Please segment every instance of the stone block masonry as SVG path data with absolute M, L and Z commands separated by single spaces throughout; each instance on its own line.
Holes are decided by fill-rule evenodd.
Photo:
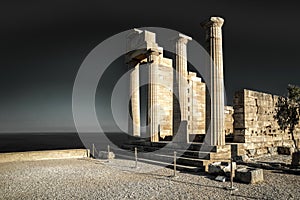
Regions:
M 280 130 L 278 124 L 274 118 L 275 110 L 276 103 L 278 99 L 278 96 L 261 92 L 244 89 L 235 93 L 233 105 L 234 111 L 234 142 L 243 143 L 238 145 L 239 150 L 241 154 L 246 154 L 251 157 L 269 153 L 273 155 L 273 148 L 280 146 L 293 147 L 293 142 L 291 138 L 291 135 Z M 299 127 L 297 127 L 296 133 L 296 137 L 299 141 L 300 135 Z

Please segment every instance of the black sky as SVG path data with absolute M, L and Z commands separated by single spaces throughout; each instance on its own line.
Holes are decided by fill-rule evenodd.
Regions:
M 0 88 L 1 92 L 0 105 L 0 132 L 31 131 L 71 131 L 75 129 L 72 117 L 72 89 L 76 74 L 82 62 L 89 52 L 102 41 L 115 34 L 132 28 L 152 26 L 173 29 L 188 35 L 201 44 L 204 44 L 204 32 L 200 26 L 201 22 L 211 16 L 218 15 L 226 20 L 223 28 L 224 44 L 224 66 L 226 93 L 230 104 L 234 92 L 242 88 L 248 88 L 276 94 L 284 94 L 286 86 L 290 83 L 300 85 L 300 63 L 299 59 L 300 31 L 299 22 L 300 16 L 299 7 L 296 3 L 285 1 L 280 3 L 255 1 L 177 1 L 123 1 L 119 2 L 111 1 L 104 1 L 53 0 L 49 1 L 2 1 L 0 7 L 1 42 L 0 55 Z M 100 102 L 98 115 L 102 115 Z M 107 93 L 99 93 L 104 97 Z

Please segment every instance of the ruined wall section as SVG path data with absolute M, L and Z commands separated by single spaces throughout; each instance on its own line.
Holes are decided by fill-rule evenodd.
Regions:
M 157 116 L 149 120 L 155 120 L 154 124 L 158 126 L 157 129 L 158 131 L 154 133 L 158 140 L 159 136 L 163 138 L 167 136 L 173 136 L 173 121 L 172 117 L 173 107 L 173 74 L 172 61 L 171 59 L 163 58 L 163 55 L 160 55 L 154 63 L 158 63 L 151 66 L 151 70 L 152 74 L 149 74 L 154 77 L 154 82 L 149 85 L 150 90 L 155 90 L 155 96 L 148 95 L 148 101 L 152 101 L 155 108 L 150 108 L 150 110 L 155 109 L 157 114 Z
M 234 100 L 234 142 L 238 142 L 245 143 L 239 145 L 239 155 L 246 154 L 250 156 L 258 156 L 264 154 L 277 152 L 277 146 L 284 146 L 291 147 L 293 144 L 290 134 L 282 132 L 279 128 L 276 121 L 273 117 L 275 113 L 275 108 L 278 96 L 270 94 L 244 89 L 235 93 Z M 299 140 L 300 136 L 299 127 L 298 128 L 297 137 Z
M 189 72 L 188 74 L 187 103 L 187 109 L 186 109 L 188 114 L 187 119 L 188 119 L 187 128 L 188 134 L 205 134 L 205 113 L 206 107 L 205 109 L 206 104 L 205 95 L 205 87 L 206 89 L 205 83 L 202 83 L 200 78 L 195 75 L 197 74 L 193 72 Z

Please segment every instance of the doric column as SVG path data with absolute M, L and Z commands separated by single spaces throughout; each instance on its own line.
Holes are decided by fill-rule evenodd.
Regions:
M 130 76 L 130 87 L 131 101 L 132 121 L 133 119 L 132 132 L 133 136 L 141 137 L 140 136 L 140 102 L 139 83 L 139 64 L 137 64 L 133 69 Z
M 223 18 L 217 17 L 212 17 L 206 21 L 201 24 L 206 31 L 206 37 L 207 49 L 211 57 L 211 76 L 210 89 L 211 107 L 210 111 L 211 115 L 211 121 L 210 130 L 211 132 L 210 145 L 225 145 L 224 118 L 224 88 L 223 67 L 223 63 L 222 40 L 222 32 L 221 28 L 224 22 Z
M 156 56 L 151 55 L 150 54 L 149 59 L 153 61 L 152 63 L 148 63 L 149 69 L 149 77 L 148 96 L 148 114 L 149 130 L 151 142 L 158 142 L 159 140 L 158 131 L 159 133 L 158 126 L 159 122 L 158 115 L 158 107 L 157 109 L 158 102 L 158 98 L 157 91 L 158 87 L 157 82 L 157 77 L 159 76 L 157 70 L 158 67 L 157 62 L 155 58 Z
M 187 92 L 187 85 L 188 87 L 187 80 L 188 73 L 187 70 L 187 42 L 192 39 L 192 38 L 182 34 L 179 34 L 178 38 L 176 42 L 176 78 L 178 85 L 179 101 L 181 113 L 181 120 L 187 120 Z
M 129 131 L 132 131 L 132 135 L 135 136 L 140 137 L 140 101 L 139 80 L 139 63 L 138 61 L 134 59 L 134 54 L 137 50 L 138 43 L 140 36 L 143 31 L 138 29 L 134 29 L 127 35 L 126 48 L 128 52 L 125 57 L 125 61 L 128 66 L 129 69 L 132 69 L 130 76 L 130 84 L 129 93 L 131 96 L 131 110 L 132 124 L 129 124 Z M 129 119 L 129 123 L 131 122 Z

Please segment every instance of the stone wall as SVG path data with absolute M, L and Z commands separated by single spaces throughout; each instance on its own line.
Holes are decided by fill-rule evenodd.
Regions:
M 243 90 L 236 92 L 234 98 L 233 102 L 234 114 L 234 142 L 243 143 L 238 145 L 239 149 L 238 155 L 258 156 L 264 154 L 273 153 L 277 153 L 277 146 L 283 146 L 292 147 L 293 145 L 290 134 L 284 132 L 280 130 L 275 119 L 273 118 L 275 111 L 275 106 L 278 99 L 278 96 L 270 94 L 244 89 Z M 297 129 L 296 138 L 300 139 L 300 132 L 298 127 Z
M 173 121 L 172 117 L 173 107 L 173 75 L 172 60 L 170 59 L 165 58 L 161 58 L 160 64 L 158 65 L 157 66 L 156 82 L 154 84 L 156 85 L 157 89 L 157 104 L 156 104 L 158 111 L 157 110 L 158 116 L 157 121 L 159 128 L 158 127 L 159 135 L 159 136 L 163 138 L 166 136 L 172 136 L 173 134 Z
M 189 72 L 188 76 L 187 103 L 188 109 L 187 107 L 188 116 L 187 120 L 188 122 L 187 126 L 188 130 L 188 134 L 205 134 L 205 108 L 206 104 L 205 99 L 205 83 L 202 83 L 200 78 L 195 75 L 197 74 L 193 72 Z
M 152 63 L 149 63 L 149 79 L 147 101 L 148 111 L 148 118 L 149 128 L 148 133 L 150 134 L 152 143 L 159 141 L 159 137 L 164 138 L 167 136 L 173 136 L 173 121 L 172 117 L 173 107 L 173 75 L 172 60 L 163 57 L 163 54 L 160 55 L 151 57 L 153 61 Z

